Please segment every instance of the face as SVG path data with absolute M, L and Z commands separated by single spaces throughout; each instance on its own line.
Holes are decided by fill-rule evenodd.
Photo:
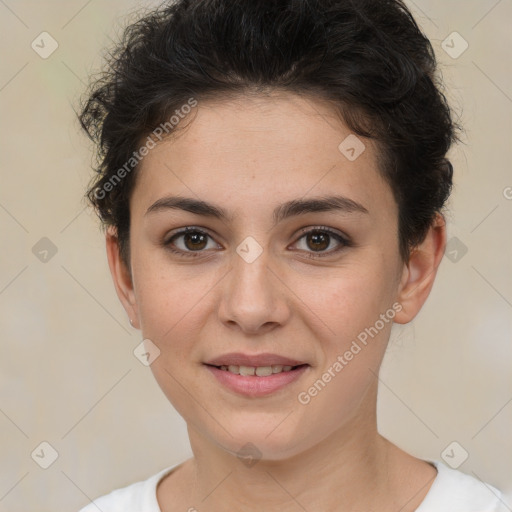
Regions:
M 129 314 L 160 353 L 150 366 L 159 386 L 191 427 L 220 448 L 235 453 L 249 441 L 268 459 L 287 458 L 314 446 L 376 405 L 368 398 L 386 348 L 392 324 L 402 306 L 396 303 L 407 277 L 399 254 L 397 208 L 392 192 L 378 170 L 376 149 L 369 140 L 352 138 L 339 147 L 351 133 L 328 105 L 318 100 L 277 93 L 267 96 L 199 103 L 193 120 L 177 138 L 163 141 L 144 158 L 130 202 L 131 218 L 131 281 L 120 295 Z M 336 196 L 327 207 L 311 202 Z M 210 204 L 213 208 L 200 210 L 193 200 Z M 176 198 L 191 198 L 186 206 L 176 204 Z M 261 375 L 236 375 L 255 372 Z

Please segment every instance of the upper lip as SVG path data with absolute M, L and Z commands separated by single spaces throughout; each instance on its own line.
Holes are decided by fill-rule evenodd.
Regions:
M 241 353 L 228 353 L 216 357 L 207 361 L 205 364 L 215 366 L 228 366 L 230 365 L 239 366 L 260 367 L 276 365 L 291 366 L 295 366 L 307 364 L 301 361 L 270 353 L 264 353 L 252 355 Z

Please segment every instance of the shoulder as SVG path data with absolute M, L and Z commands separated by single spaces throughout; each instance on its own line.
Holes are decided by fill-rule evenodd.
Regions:
M 438 474 L 431 487 L 426 497 L 416 512 L 500 512 L 505 509 L 502 493 L 493 486 L 460 471 L 452 469 L 440 461 L 428 461 L 436 467 Z
M 156 489 L 159 481 L 176 467 L 176 465 L 164 469 L 145 480 L 137 482 L 122 488 L 117 489 L 92 501 L 90 504 L 79 510 L 79 512 L 98 512 L 99 509 L 103 512 L 139 512 L 143 510 L 146 512 L 160 512 L 156 496 Z

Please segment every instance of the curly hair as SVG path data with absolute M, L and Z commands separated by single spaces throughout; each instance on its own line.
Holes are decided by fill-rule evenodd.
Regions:
M 115 227 L 122 258 L 129 268 L 129 246 L 130 224 L 129 198 L 135 184 L 138 159 L 134 158 L 144 139 L 165 123 L 174 111 L 177 115 L 185 105 L 234 94 L 247 94 L 276 89 L 328 100 L 354 133 L 374 140 L 378 149 L 379 169 L 391 188 L 398 207 L 398 231 L 400 255 L 407 262 L 412 248 L 423 241 L 437 213 L 442 210 L 451 192 L 453 167 L 445 155 L 457 137 L 455 124 L 438 76 L 436 58 L 431 45 L 402 0 L 178 0 L 153 9 L 126 27 L 120 42 L 113 48 L 104 69 L 92 83 L 78 115 L 81 125 L 96 145 L 97 168 L 86 195 L 105 226 Z M 168 132 L 171 136 L 177 130 L 176 126 Z

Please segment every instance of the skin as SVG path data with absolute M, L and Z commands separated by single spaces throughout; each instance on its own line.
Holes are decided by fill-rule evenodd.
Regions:
M 352 510 L 413 511 L 421 504 L 437 473 L 434 467 L 405 453 L 378 433 L 376 420 L 377 376 L 389 338 L 391 321 L 305 406 L 297 400 L 298 393 L 307 390 L 350 347 L 353 340 L 397 302 L 403 307 L 393 320 L 403 325 L 414 318 L 429 295 L 447 241 L 443 216 L 438 215 L 423 243 L 414 249 L 408 262 L 401 261 L 398 245 L 398 209 L 390 188 L 377 169 L 377 150 L 371 141 L 361 139 L 367 149 L 354 161 L 349 161 L 337 147 L 351 133 L 327 102 L 274 91 L 270 95 L 253 95 L 200 103 L 185 128 L 177 137 L 163 141 L 143 159 L 131 200 L 131 273 L 122 262 L 114 229 L 108 229 L 106 239 L 108 259 L 116 291 L 134 325 L 160 349 L 160 356 L 150 365 L 159 386 L 187 423 L 194 457 L 182 464 L 158 485 L 157 495 L 161 510 L 225 510 L 226 503 L 236 510 Z M 299 380 L 271 395 L 259 398 L 240 396 L 222 387 L 202 364 L 210 358 L 233 351 L 255 354 L 267 351 L 307 362 L 310 366 Z M 294 199 L 320 197 L 335 192 L 363 205 L 369 212 L 315 212 L 286 219 L 273 227 L 272 210 L 279 204 Z M 234 217 L 227 222 L 174 209 L 145 213 L 154 202 L 170 194 L 206 200 L 224 208 Z M 200 228 L 210 234 L 197 257 L 179 257 L 161 244 L 186 225 Z M 344 247 L 333 238 L 321 249 L 298 230 L 324 226 L 349 237 L 353 245 Z M 248 235 L 256 239 L 264 252 L 249 264 L 235 250 Z M 249 468 L 235 455 L 248 441 L 258 448 L 262 459 Z M 174 240 L 174 249 L 192 252 L 195 246 L 183 237 Z M 311 260 L 307 255 L 320 253 L 326 256 Z

